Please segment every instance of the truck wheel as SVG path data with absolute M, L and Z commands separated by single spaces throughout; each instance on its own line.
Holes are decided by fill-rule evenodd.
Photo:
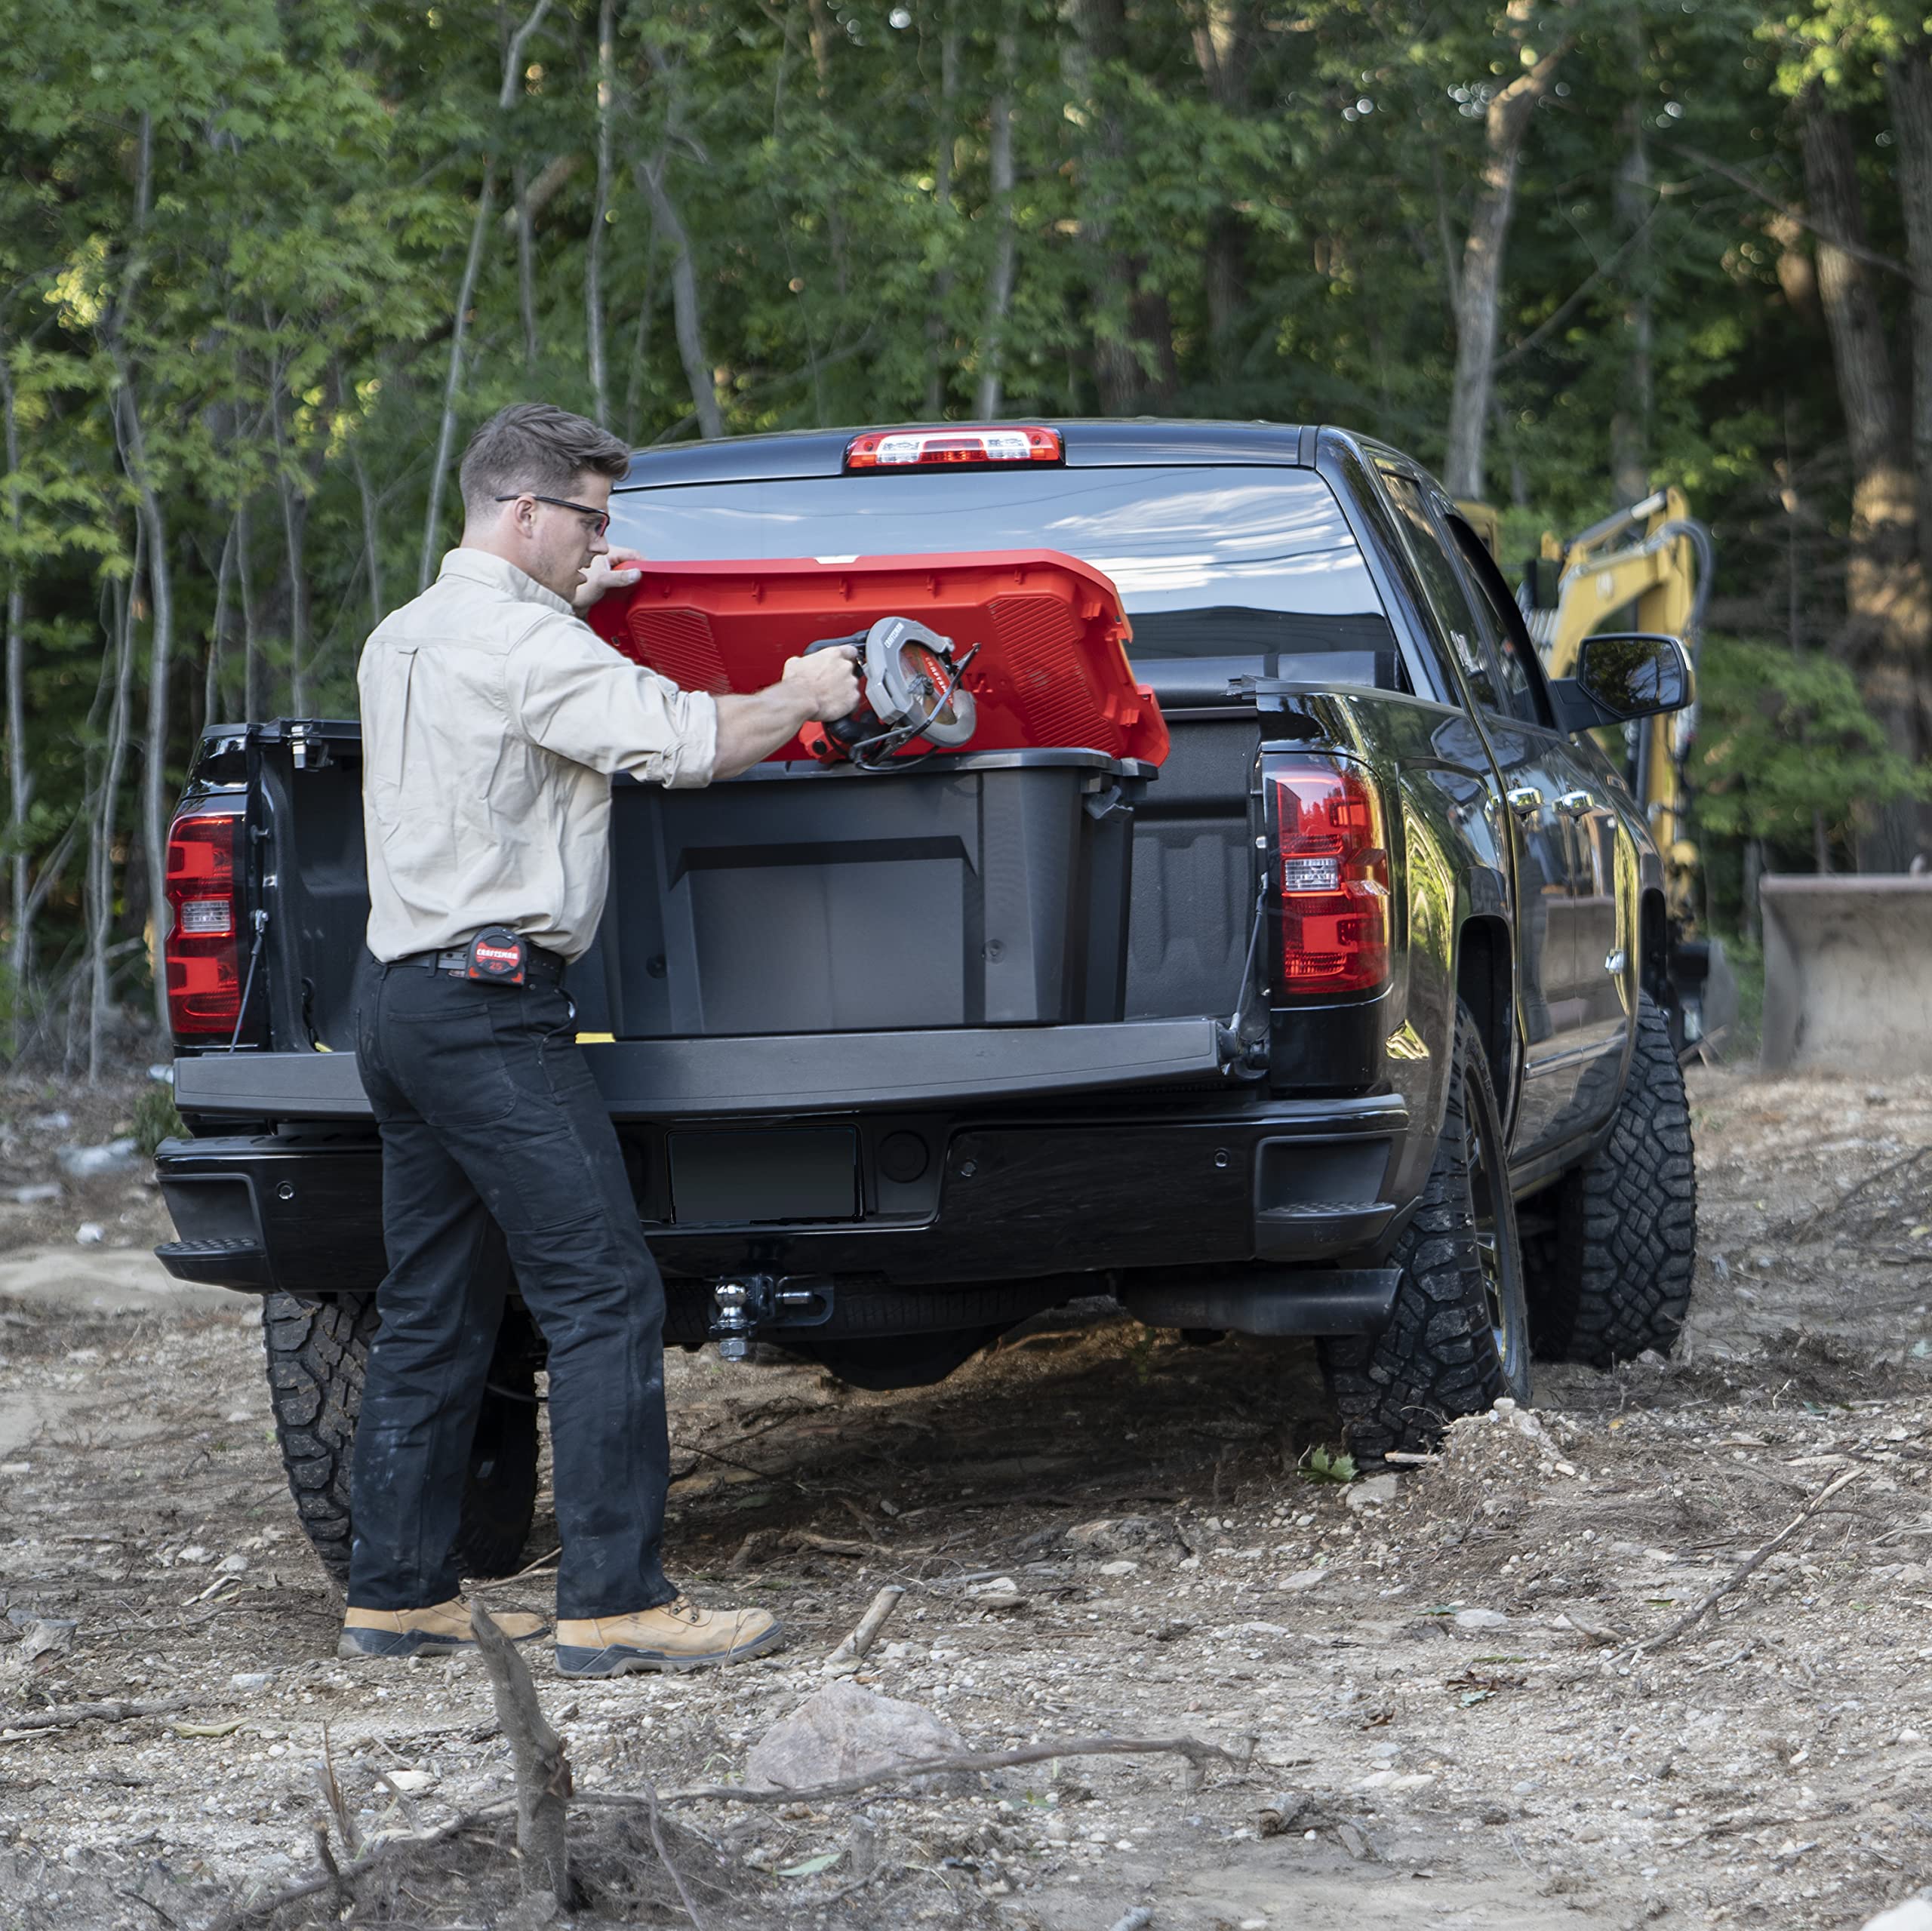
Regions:
M 1392 1450 L 1417 1450 L 1432 1446 L 1451 1419 L 1487 1410 L 1500 1395 L 1527 1403 L 1530 1393 L 1530 1350 L 1524 1280 L 1500 1120 L 1485 1053 L 1472 1018 L 1459 1007 L 1447 1103 L 1435 1161 L 1420 1203 L 1395 1251 L 1402 1274 L 1389 1324 L 1379 1335 L 1325 1339 L 1319 1348 L 1331 1398 L 1342 1416 L 1345 1443 L 1358 1461 L 1377 1462 Z
M 325 1569 L 340 1586 L 346 1587 L 349 1564 L 351 1454 L 369 1348 L 379 1323 L 373 1293 L 312 1303 L 278 1292 L 264 1296 L 263 1329 L 271 1403 L 284 1465 L 300 1522 Z M 456 1551 L 463 1575 L 481 1578 L 509 1573 L 517 1567 L 533 1517 L 537 1472 L 537 1422 L 528 1318 L 519 1307 L 507 1310 L 475 1437 Z
M 1688 1310 L 1696 1251 L 1696 1176 L 1687 1097 L 1665 1015 L 1647 995 L 1640 995 L 1631 1064 L 1607 1141 L 1598 1152 L 1565 1175 L 1556 1189 L 1555 1227 L 1532 1283 L 1537 1351 L 1604 1368 L 1650 1349 L 1669 1353 Z

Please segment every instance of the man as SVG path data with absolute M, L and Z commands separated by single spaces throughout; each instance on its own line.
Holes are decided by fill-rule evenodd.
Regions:
M 576 1041 L 562 973 L 593 942 L 606 896 L 611 776 L 688 787 L 745 770 L 810 722 L 846 716 L 860 695 L 855 653 L 831 651 L 787 662 L 780 683 L 751 696 L 686 693 L 611 650 L 576 613 L 638 575 L 605 540 L 611 484 L 626 473 L 628 447 L 585 420 L 545 405 L 507 408 L 478 432 L 462 460 L 465 532 L 429 591 L 386 619 L 368 639 L 360 667 L 371 955 L 358 1004 L 358 1065 L 381 1130 L 387 1259 L 355 1447 L 351 1573 L 340 1655 L 403 1656 L 471 1647 L 452 1551 L 471 1444 L 506 1291 L 506 1260 L 548 1345 L 554 1494 L 561 1542 L 555 1658 L 563 1674 L 589 1677 L 724 1663 L 769 1649 L 781 1633 L 767 1612 L 699 1609 L 666 1581 L 660 1557 L 669 1458 L 661 1351 L 663 1289 L 645 1244 L 616 1135 Z M 518 1640 L 542 1633 L 541 1618 L 502 1618 Z

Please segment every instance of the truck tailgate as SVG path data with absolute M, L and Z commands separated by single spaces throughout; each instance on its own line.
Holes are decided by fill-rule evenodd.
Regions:
M 952 1101 L 1041 1097 L 1117 1087 L 1141 1087 L 1212 1078 L 1224 1065 L 1222 1026 L 1205 1016 L 1037 1028 L 1008 1027 L 629 1041 L 586 1044 L 585 1056 L 615 1118 L 638 1118 L 820 1112 Z M 366 1117 L 371 1112 L 352 1053 L 240 1052 L 185 1056 L 174 1062 L 175 1103 L 184 1115 L 286 1119 Z

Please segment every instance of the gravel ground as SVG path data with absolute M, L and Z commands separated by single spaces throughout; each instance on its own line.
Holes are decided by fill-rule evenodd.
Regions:
M 727 1368 L 709 1354 L 672 1358 L 674 1571 L 704 1599 L 768 1603 L 792 1633 L 783 1653 L 721 1676 L 566 1685 L 537 1656 L 538 1691 L 568 1744 L 580 1796 L 672 1789 L 738 1775 L 749 1745 L 820 1683 L 820 1663 L 884 1582 L 907 1590 L 860 1680 L 935 1711 L 977 1748 L 1090 1735 L 1195 1736 L 1247 1757 L 1191 1782 L 1176 1757 L 1078 1758 L 995 1773 L 962 1791 L 768 1809 L 697 1804 L 670 1844 L 706 1925 L 980 1923 L 1100 1931 L 1146 1905 L 1150 1929 L 1855 1924 L 1932 1879 L 1932 1084 L 1774 1081 L 1697 1072 L 1703 1253 L 1692 1324 L 1677 1358 L 1604 1374 L 1545 1367 L 1534 1413 L 1460 1423 L 1439 1457 L 1392 1481 L 1333 1485 L 1299 1473 L 1306 1450 L 1337 1435 L 1306 1347 L 1241 1340 L 1196 1348 L 1084 1307 L 1044 1318 L 934 1390 L 865 1395 L 798 1367 Z M 471 1663 L 345 1666 L 332 1656 L 340 1607 L 294 1524 L 269 1428 L 255 1311 L 217 1294 L 173 1294 L 134 1257 L 83 1249 L 66 1242 L 0 1262 L 0 1927 L 205 1926 L 232 1902 L 312 1875 L 325 1751 L 361 1836 L 427 1829 L 509 1788 L 509 1758 L 481 1671 Z M 686 1923 L 629 1810 L 574 1810 L 605 1923 Z M 384 1896 L 386 1922 L 510 1926 L 484 1843 L 421 1865 Z M 1845 1474 L 1778 1550 L 1681 1634 L 1660 1638 Z M 548 1508 L 540 1509 L 529 1572 L 487 1599 L 547 1608 Z M 128 1719 L 32 1726 L 85 1702 L 167 1703 Z

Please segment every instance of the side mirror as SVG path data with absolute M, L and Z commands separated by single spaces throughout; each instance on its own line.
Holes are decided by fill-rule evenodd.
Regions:
M 1550 687 L 1561 729 L 1572 733 L 1682 709 L 1693 700 L 1693 678 L 1687 655 L 1680 639 L 1665 634 L 1598 632 L 1583 640 L 1574 678 L 1552 681 Z

